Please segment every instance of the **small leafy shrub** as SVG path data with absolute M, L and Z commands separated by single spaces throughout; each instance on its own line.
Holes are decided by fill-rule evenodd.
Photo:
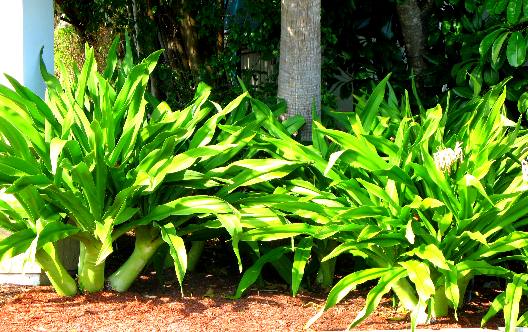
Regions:
M 447 315 L 449 306 L 456 311 L 463 301 L 469 281 L 476 275 L 490 275 L 512 280 L 514 273 L 500 265 L 505 259 L 523 260 L 522 251 L 528 244 L 528 234 L 523 229 L 527 198 L 520 161 L 525 159 L 526 140 L 520 125 L 507 119 L 504 106 L 506 95 L 503 84 L 498 86 L 483 97 L 476 98 L 462 109 L 448 109 L 444 113 L 440 106 L 424 111 L 417 117 L 411 115 L 408 96 L 398 103 L 390 91 L 388 100 L 384 101 L 386 79 L 378 85 L 370 97 L 359 104 L 356 113 L 332 115 L 343 120 L 348 132 L 329 129 L 316 122 L 314 126 L 314 146 L 304 146 L 286 138 L 262 137 L 261 148 L 303 165 L 291 174 L 300 177 L 287 180 L 270 195 L 256 195 L 245 200 L 245 205 L 269 209 L 274 218 L 268 223 L 254 224 L 240 236 L 243 241 L 269 241 L 291 238 L 291 245 L 280 246 L 263 256 L 244 276 L 235 295 L 239 296 L 256 278 L 263 264 L 275 262 L 289 252 L 294 251 L 293 262 L 288 262 L 293 293 L 297 291 L 310 257 L 325 268 L 331 282 L 331 268 L 327 265 L 341 255 L 349 254 L 363 259 L 369 268 L 353 272 L 339 281 L 332 289 L 323 310 L 310 321 L 309 326 L 324 312 L 340 301 L 355 287 L 370 280 L 378 280 L 377 284 L 368 294 L 365 307 L 350 326 L 358 325 L 376 308 L 382 296 L 392 290 L 403 306 L 412 313 L 413 325 L 427 321 L 428 316 L 437 317 Z M 448 115 L 456 118 L 447 129 Z
M 201 83 L 190 106 L 173 112 L 166 103 L 160 103 L 145 94 L 147 84 L 161 51 L 154 53 L 137 65 L 133 64 L 128 38 L 124 58 L 119 61 L 116 51 L 119 39 L 112 44 L 102 75 L 98 72 L 93 49 L 87 47 L 84 66 L 63 84 L 41 67 L 48 90 L 47 103 L 10 77 L 14 90 L 0 86 L 0 186 L 15 197 L 20 206 L 12 206 L 2 200 L 0 208 L 0 226 L 13 234 L 0 242 L 0 259 L 26 252 L 30 257 L 34 257 L 48 275 L 58 293 L 65 295 L 75 295 L 78 286 L 81 291 L 94 292 L 103 289 L 105 260 L 113 251 L 112 243 L 126 232 L 134 232 L 136 239 L 134 253 L 108 280 L 111 288 L 122 291 L 127 289 L 161 245 L 167 244 L 181 286 L 187 267 L 187 254 L 183 236 L 203 230 L 223 227 L 233 238 L 233 248 L 238 257 L 238 235 L 241 230 L 239 213 L 232 205 L 216 196 L 207 195 L 228 186 L 231 191 L 247 182 L 258 183 L 261 173 L 259 169 L 243 178 L 228 173 L 237 167 L 250 168 L 259 163 L 232 163 L 227 170 L 221 167 L 232 160 L 252 151 L 245 148 L 262 121 L 241 104 L 248 96 L 244 93 L 223 108 L 207 99 L 212 89 Z M 81 241 L 77 283 L 68 275 L 54 251 L 54 244 L 67 236 Z

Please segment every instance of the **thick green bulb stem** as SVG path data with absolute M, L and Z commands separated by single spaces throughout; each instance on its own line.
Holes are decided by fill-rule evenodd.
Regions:
M 336 262 L 336 258 L 328 259 L 330 260 L 322 261 L 324 257 L 333 251 L 337 247 L 338 243 L 333 240 L 323 240 L 320 244 L 322 250 L 318 252 L 318 256 L 320 263 L 316 278 L 316 282 L 323 288 L 330 288 L 333 286 L 335 270 Z
M 414 309 L 418 303 L 418 299 L 415 292 L 414 288 L 407 279 L 401 279 L 393 285 L 392 288 L 400 303 L 404 308 L 410 311 L 414 310 Z
M 438 288 L 437 286 L 435 293 L 433 297 L 433 303 L 431 315 L 433 318 L 444 317 L 448 315 L 449 303 L 449 301 L 446 296 L 445 290 L 445 286 L 439 286 Z
M 401 279 L 393 285 L 392 289 L 399 300 L 402 306 L 409 311 L 420 310 L 417 312 L 415 312 L 417 321 L 417 324 L 426 324 L 428 319 L 428 315 L 425 306 L 417 309 L 418 303 L 418 299 L 415 292 L 414 288 L 411 284 L 407 279 Z
M 436 318 L 437 317 L 443 317 L 448 315 L 448 310 L 451 305 L 449 300 L 446 295 L 445 284 L 437 288 L 433 298 L 434 300 L 434 304 L 432 308 L 432 316 Z M 463 303 L 465 296 L 466 290 L 469 283 L 473 276 L 471 273 L 469 273 L 458 278 L 457 283 L 459 290 L 459 301 L 458 306 L 455 310 L 461 307 Z
M 38 250 L 35 255 L 36 261 L 45 272 L 53 287 L 57 293 L 62 296 L 73 296 L 77 294 L 78 290 L 76 282 L 68 272 L 59 259 L 54 247 L 48 249 L 52 253 L 51 254 L 43 248 Z
M 80 252 L 78 270 L 78 282 L 80 290 L 87 293 L 92 293 L 100 291 L 104 288 L 104 275 L 105 263 L 96 264 L 100 250 L 101 244 L 97 242 L 92 243 L 82 242 L 80 244 Z
M 187 271 L 191 272 L 195 271 L 197 265 L 202 254 L 205 245 L 205 241 L 192 241 L 191 244 L 192 244 L 190 249 L 187 255 Z
M 320 263 L 319 269 L 317 274 L 317 278 L 316 280 L 319 285 L 323 288 L 327 289 L 333 286 L 334 276 L 335 270 L 336 260 L 335 258 Z
M 147 238 L 136 237 L 135 246 L 133 252 L 123 265 L 108 278 L 108 282 L 111 288 L 112 289 L 119 292 L 123 292 L 129 289 L 156 251 L 163 242 L 159 238 L 154 241 Z

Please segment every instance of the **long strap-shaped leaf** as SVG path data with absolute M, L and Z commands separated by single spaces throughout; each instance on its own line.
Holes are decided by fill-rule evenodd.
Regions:
M 408 273 L 406 269 L 402 268 L 392 268 L 391 271 L 383 275 L 377 285 L 368 293 L 365 306 L 358 314 L 354 320 L 350 325 L 350 327 L 354 327 L 361 323 L 365 319 L 371 314 L 378 305 L 384 295 L 390 291 L 392 286 L 398 282 L 401 279 L 406 277 Z
M 193 148 L 206 145 L 211 141 L 215 133 L 215 130 L 218 124 L 219 119 L 220 120 L 239 106 L 242 101 L 247 97 L 247 93 L 244 93 L 229 103 L 224 109 L 220 111 L 209 119 L 206 122 L 201 128 L 197 130 L 193 137 L 189 147 Z
M 298 245 L 295 249 L 294 260 L 292 268 L 292 280 L 291 285 L 292 291 L 292 295 L 296 296 L 303 278 L 306 264 L 311 254 L 313 243 L 313 237 L 305 237 L 300 241 Z
M 237 299 L 241 297 L 244 292 L 255 282 L 260 274 L 263 267 L 266 263 L 270 263 L 277 260 L 281 257 L 286 253 L 290 251 L 291 249 L 287 247 L 278 247 L 271 250 L 259 258 L 254 264 L 254 265 L 247 269 L 243 275 L 241 280 L 233 297 L 233 298 Z
M 179 283 L 182 296 L 183 296 L 183 280 L 185 276 L 187 268 L 187 255 L 183 239 L 177 235 L 177 232 L 173 224 L 169 223 L 162 226 L 156 224 L 161 231 L 162 240 L 169 245 L 169 252 L 173 259 L 176 275 Z
M 516 274 L 513 278 L 512 282 L 508 283 L 505 291 L 495 298 L 490 308 L 482 320 L 481 325 L 483 326 L 488 320 L 494 316 L 502 309 L 504 313 L 505 331 L 510 332 L 515 332 L 518 320 L 520 300 L 523 293 L 523 288 L 525 288 L 528 281 L 528 274 Z
M 26 111 L 31 117 L 34 122 L 43 128 L 44 124 L 44 120 L 48 121 L 54 130 L 58 132 L 62 131 L 60 123 L 63 119 L 61 115 L 57 113 L 53 113 L 52 109 L 38 96 L 29 89 L 23 86 L 16 80 L 10 76 L 6 75 L 7 78 L 19 96 L 17 96 L 12 91 L 4 87 L 0 87 L 0 95 L 4 95 L 15 102 L 19 103 L 25 107 Z M 11 93 L 7 92 L 11 91 Z
M 25 252 L 29 249 L 33 240 L 36 236 L 33 230 L 29 229 L 25 229 L 14 233 L 0 241 L 0 262 L 1 260 L 16 256 Z
M 306 330 L 318 319 L 323 315 L 323 313 L 334 306 L 359 285 L 371 280 L 377 279 L 394 270 L 393 268 L 370 268 L 372 269 L 361 270 L 348 275 L 341 279 L 331 290 L 327 298 L 324 308 L 310 319 L 305 326 Z
M 125 224 L 120 229 L 116 230 L 113 236 L 115 238 L 140 225 L 147 225 L 154 221 L 161 221 L 172 216 L 184 216 L 200 214 L 209 214 L 213 215 L 222 214 L 236 214 L 237 212 L 235 208 L 228 203 L 216 197 L 203 195 L 197 195 L 195 196 L 186 196 L 155 207 L 144 217 Z

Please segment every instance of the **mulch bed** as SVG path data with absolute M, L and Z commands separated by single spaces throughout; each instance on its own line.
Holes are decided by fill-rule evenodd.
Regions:
M 57 296 L 49 286 L 30 287 L 26 286 L 0 285 L 0 325 L 2 331 L 238 331 L 301 331 L 304 325 L 324 304 L 325 294 L 303 292 L 294 298 L 288 294 L 288 290 L 281 285 L 269 284 L 259 289 L 253 288 L 243 299 L 233 300 L 224 297 L 233 294 L 237 282 L 220 274 L 192 273 L 187 276 L 184 289 L 185 297 L 181 296 L 178 284 L 174 281 L 160 282 L 150 275 L 142 276 L 131 291 L 121 294 L 109 291 L 66 298 Z M 459 313 L 458 322 L 451 318 L 443 318 L 426 328 L 480 327 L 480 320 L 490 306 L 490 301 L 497 293 L 486 288 L 484 291 L 474 291 L 471 301 L 467 302 Z M 311 328 L 317 331 L 333 331 L 344 330 L 363 306 L 366 290 L 353 292 L 343 303 L 325 313 Z M 377 311 L 356 329 L 362 330 L 383 329 L 406 329 L 410 327 L 408 316 L 394 308 L 390 298 L 385 298 Z M 496 319 L 486 326 L 493 329 L 503 325 L 500 319 Z

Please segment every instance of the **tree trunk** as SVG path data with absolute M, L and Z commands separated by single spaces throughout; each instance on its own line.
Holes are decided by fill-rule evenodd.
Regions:
M 142 54 L 141 47 L 140 42 L 139 44 L 138 38 L 140 34 L 139 22 L 138 17 L 138 10 L 136 0 L 132 0 L 131 2 L 132 12 L 132 19 L 134 31 L 133 38 L 134 43 L 136 51 L 137 59 L 141 59 Z
M 407 57 L 410 67 L 411 67 L 419 85 L 423 79 L 426 67 L 423 56 L 425 47 L 424 44 L 425 41 L 422 20 L 422 11 L 419 6 L 417 0 L 406 0 L 396 6 L 407 53 Z
M 321 0 L 281 0 L 281 29 L 279 75 L 278 80 L 278 96 L 285 99 L 288 108 L 287 116 L 302 115 L 306 120 L 306 125 L 301 129 L 300 136 L 302 141 L 311 141 L 312 137 L 311 131 L 312 125 L 312 107 L 315 106 L 316 113 L 320 115 L 321 93 L 321 45 L 320 22 Z
M 198 72 L 200 62 L 199 55 L 199 49 L 198 39 L 196 31 L 196 22 L 187 9 L 185 8 L 190 5 L 187 5 L 184 0 L 183 3 L 180 7 L 180 25 L 182 37 L 185 47 L 187 58 L 187 65 L 190 70 L 194 73 Z

